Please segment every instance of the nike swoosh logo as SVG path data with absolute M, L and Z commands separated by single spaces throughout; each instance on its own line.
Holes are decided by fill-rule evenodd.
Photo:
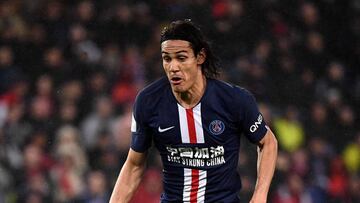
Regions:
M 160 133 L 161 133 L 169 130 L 175 127 L 176 126 L 172 126 L 167 128 L 162 129 L 159 125 L 158 130 Z

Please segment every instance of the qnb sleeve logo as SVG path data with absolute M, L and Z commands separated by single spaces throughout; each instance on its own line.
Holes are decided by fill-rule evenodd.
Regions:
M 252 133 L 256 131 L 259 127 L 261 124 L 263 120 L 263 118 L 261 114 L 260 113 L 257 119 L 254 124 L 250 126 L 250 132 L 252 132 Z

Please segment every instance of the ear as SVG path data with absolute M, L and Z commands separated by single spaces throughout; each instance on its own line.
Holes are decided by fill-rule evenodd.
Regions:
M 206 55 L 205 50 L 203 47 L 197 55 L 197 63 L 198 65 L 202 65 L 205 61 L 206 59 Z

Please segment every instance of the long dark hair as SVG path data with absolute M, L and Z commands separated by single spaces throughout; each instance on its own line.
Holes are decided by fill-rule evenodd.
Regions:
M 198 26 L 194 24 L 191 20 L 187 19 L 188 20 L 179 20 L 171 22 L 168 26 L 164 27 L 161 33 L 161 38 L 160 43 L 161 43 L 167 40 L 184 40 L 189 42 L 194 52 L 194 55 L 197 56 L 202 49 L 204 49 L 206 56 L 205 62 L 202 66 L 202 70 L 205 76 L 209 78 L 214 78 L 218 77 L 220 73 L 219 60 L 213 53 L 212 48 L 211 50 L 210 44 L 206 39 L 203 33 Z

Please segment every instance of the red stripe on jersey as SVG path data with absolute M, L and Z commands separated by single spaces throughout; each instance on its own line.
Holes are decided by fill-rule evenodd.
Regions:
M 190 203 L 197 203 L 197 198 L 199 186 L 199 170 L 193 169 L 192 170 L 192 179 L 191 188 L 190 199 Z
M 196 132 L 195 128 L 195 124 L 194 120 L 193 113 L 192 109 L 186 109 L 186 113 L 188 125 L 188 129 L 189 133 L 190 143 L 195 144 L 193 143 L 197 143 Z

